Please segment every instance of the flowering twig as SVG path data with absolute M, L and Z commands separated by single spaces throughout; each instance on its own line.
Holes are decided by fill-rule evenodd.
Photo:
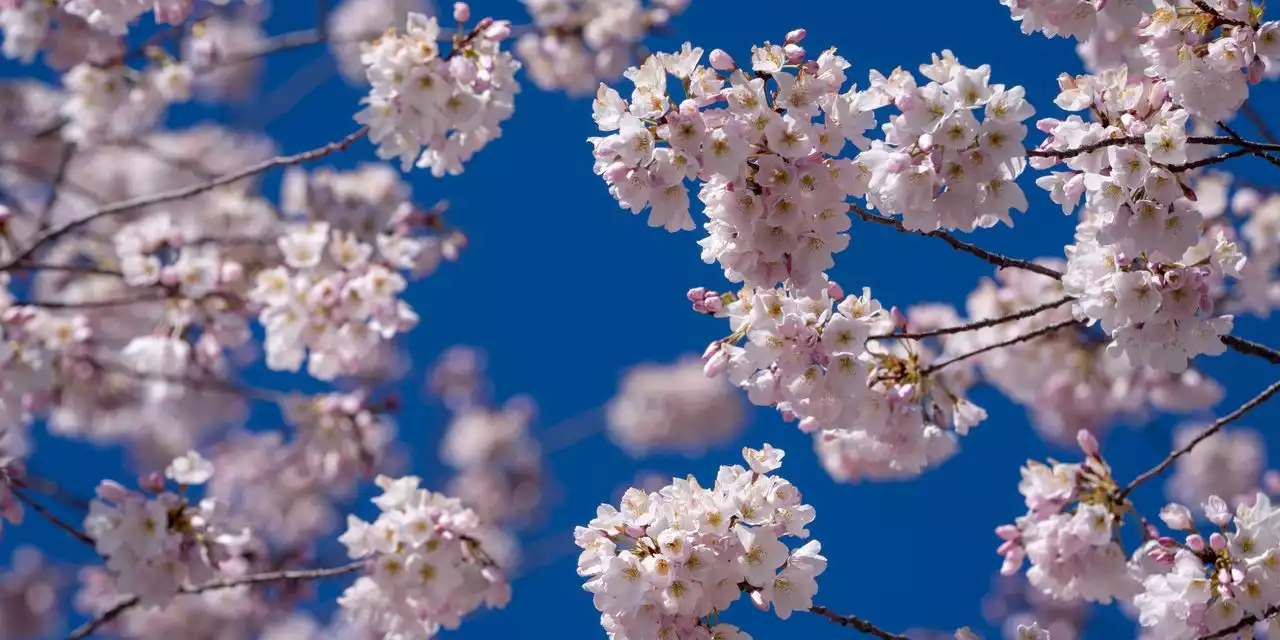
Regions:
M 1064 328 L 1080 324 L 1077 319 L 1070 319 L 1049 325 L 1038 330 L 968 352 L 954 357 L 945 361 L 931 365 L 921 370 L 921 375 L 926 376 L 952 364 L 971 358 L 980 354 L 1034 339 L 1057 331 Z
M 1112 146 L 1133 144 L 1134 145 L 1145 145 L 1145 138 L 1141 136 L 1123 136 L 1110 138 L 1068 149 L 1057 150 L 1051 149 L 1026 149 L 1027 155 L 1031 157 L 1041 157 L 1067 159 Z M 1229 136 L 1192 136 L 1187 138 L 1187 142 L 1191 144 L 1212 145 L 1235 145 L 1258 151 L 1280 151 L 1280 144 L 1254 142 Z
M 342 575 L 356 571 L 366 566 L 364 561 L 358 561 L 331 568 L 276 571 L 256 574 L 235 578 L 216 580 L 193 586 L 186 586 L 179 591 L 183 594 L 198 594 L 207 591 L 241 586 L 283 581 L 296 581 L 313 580 Z M 140 601 L 137 596 L 130 596 L 74 630 L 67 636 L 67 640 L 76 640 L 87 637 L 99 628 L 117 618 L 128 610 L 138 605 Z
M 1030 317 L 1051 309 L 1057 308 L 1074 300 L 1072 296 L 1065 296 L 1056 300 L 1001 316 L 919 333 L 907 333 L 885 334 L 870 336 L 870 339 L 921 339 L 936 336 L 960 333 L 992 327 Z
M 1135 478 L 1117 495 L 1121 501 L 1128 496 L 1136 487 L 1164 471 L 1179 458 L 1188 453 L 1201 442 L 1217 433 L 1226 425 L 1240 418 L 1246 413 L 1267 401 L 1280 390 L 1280 381 L 1277 381 L 1246 403 L 1231 413 L 1217 420 L 1199 433 L 1181 448 L 1172 452 L 1157 465 Z
M 1200 638 L 1197 640 L 1213 640 L 1233 636 L 1239 632 L 1258 623 L 1280 614 L 1280 605 L 1273 605 L 1265 610 L 1262 614 L 1245 616 L 1236 623 L 1230 626 L 1207 635 Z
M 823 606 L 816 605 L 807 610 L 818 615 L 829 621 L 842 626 L 851 627 L 865 634 L 874 636 L 883 640 L 911 640 L 906 636 L 893 633 L 884 630 L 867 621 L 854 616 L 837 614 Z
M 69 222 L 41 234 L 24 250 L 0 267 L 0 271 L 8 271 L 25 260 L 41 246 L 99 218 L 157 204 L 193 197 L 231 183 L 259 174 L 276 167 L 299 164 L 319 159 L 345 149 L 368 133 L 368 127 L 361 128 L 341 139 L 318 148 L 288 156 L 278 156 L 225 175 L 210 181 L 156 194 L 127 199 L 98 208 L 81 218 Z
M 1242 148 L 1214 156 L 1195 161 L 1174 165 L 1161 165 L 1166 169 L 1173 173 L 1180 173 L 1204 167 L 1222 163 L 1235 158 L 1250 154 L 1259 155 L 1266 158 L 1272 158 L 1264 152 L 1246 148 Z
M 851 210 L 863 220 L 879 224 L 893 228 L 899 232 L 939 238 L 951 245 L 954 249 L 968 253 L 997 266 L 1003 268 L 1017 268 L 1037 273 L 1060 280 L 1063 275 L 1058 271 L 1030 261 L 1014 258 L 991 252 L 956 238 L 947 232 L 937 230 L 926 232 L 909 230 L 899 220 L 873 214 L 856 205 L 851 205 Z

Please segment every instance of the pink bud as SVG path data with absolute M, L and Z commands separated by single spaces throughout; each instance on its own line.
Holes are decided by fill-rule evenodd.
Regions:
M 95 491 L 96 496 L 101 499 L 108 502 L 117 503 L 124 501 L 130 492 L 114 480 L 102 480 L 98 485 Z
M 0 204 L 0 223 L 3 223 L 10 219 L 12 215 L 12 211 L 7 205 Z
M 711 51 L 709 57 L 709 61 L 714 69 L 722 71 L 731 71 L 737 68 L 737 65 L 729 54 L 723 50 L 718 48 Z
M 139 477 L 138 484 L 142 489 L 155 493 L 160 493 L 164 491 L 165 486 L 165 482 L 164 478 L 161 474 L 153 472 Z
M 757 590 L 753 590 L 750 595 L 750 599 L 753 605 L 762 611 L 768 611 L 770 606 L 770 602 L 764 598 L 761 591 Z
M 709 312 L 713 314 L 721 312 L 724 310 L 724 301 L 718 296 L 710 295 L 702 303 L 707 310 Z
M 470 18 L 470 6 L 465 2 L 455 2 L 453 8 L 453 16 L 456 22 L 461 23 L 467 22 Z
M 1227 544 L 1226 538 L 1220 533 L 1214 531 L 1209 538 L 1209 545 L 1215 552 L 1219 552 L 1226 548 Z
M 161 283 L 167 286 L 177 286 L 181 281 L 181 277 L 173 267 L 165 267 L 161 270 L 159 279 Z
M 1005 524 L 1000 526 L 995 529 L 995 533 L 1002 539 L 1010 541 L 1021 539 L 1021 532 L 1016 525 Z
M 1188 508 L 1180 504 L 1172 503 L 1162 508 L 1159 514 L 1162 521 L 1168 526 L 1176 530 L 1187 531 L 1194 530 L 1192 515 Z
M 704 364 L 704 373 L 707 377 L 714 378 L 719 376 L 727 370 L 729 363 L 729 358 L 722 346 L 718 341 L 710 345 L 704 353 L 702 357 Z
M 1248 65 L 1247 72 L 1247 79 L 1250 84 L 1257 84 L 1262 81 L 1265 70 L 1265 64 L 1262 58 L 1257 57 Z
M 933 146 L 933 136 L 929 133 L 923 133 L 918 139 L 918 146 L 923 150 L 930 150 Z
M 1194 551 L 1199 552 L 1203 551 L 1205 548 L 1205 543 L 1202 537 L 1198 534 L 1192 534 L 1186 537 L 1186 546 Z
M 1086 455 L 1096 458 L 1100 457 L 1100 446 L 1096 438 L 1092 433 L 1085 429 L 1080 429 L 1077 433 L 1076 440 L 1081 449 Z
M 1280 493 L 1280 471 L 1274 470 L 1268 470 L 1264 475 L 1263 482 L 1267 492 L 1270 493 Z
M 797 44 L 803 40 L 807 36 L 807 31 L 802 28 L 798 28 L 791 31 L 786 34 L 785 41 L 786 44 Z
M 707 295 L 707 289 L 704 287 L 697 287 L 688 290 L 687 295 L 687 299 L 691 302 L 698 302 L 703 300 Z
M 789 63 L 794 64 L 798 64 L 805 59 L 806 52 L 804 48 L 799 45 L 793 44 L 788 44 L 783 47 L 784 56 Z
M 834 300 L 841 300 L 844 296 L 844 290 L 837 282 L 832 281 L 828 283 L 827 289 L 827 293 L 830 298 Z
M 1178 542 L 1174 538 L 1167 536 L 1160 536 L 1157 540 L 1158 544 L 1163 547 L 1175 547 L 1179 546 Z
M 244 276 L 244 271 L 243 267 L 240 263 L 233 261 L 228 261 L 221 264 L 219 278 L 220 282 L 224 284 L 235 283 L 239 282 Z
M 511 22 L 504 20 L 492 22 L 494 23 L 484 30 L 484 34 L 486 38 L 497 41 L 503 41 L 511 35 Z
M 895 328 L 903 330 L 908 326 L 908 321 L 906 317 L 896 305 L 890 308 L 890 317 Z

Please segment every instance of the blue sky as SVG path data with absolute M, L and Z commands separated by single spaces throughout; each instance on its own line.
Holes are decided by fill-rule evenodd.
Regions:
M 669 361 L 723 336 L 724 323 L 690 312 L 683 293 L 692 286 L 726 287 L 719 269 L 702 263 L 695 243 L 701 231 L 670 235 L 619 209 L 592 168 L 588 136 L 596 134 L 588 100 L 543 93 L 528 84 L 502 137 L 482 151 L 458 178 L 434 179 L 421 170 L 409 176 L 420 203 L 450 199 L 449 222 L 464 229 L 472 242 L 461 260 L 411 288 L 408 298 L 423 318 L 404 343 L 415 364 L 402 386 L 406 402 L 399 431 L 419 476 L 442 477 L 434 444 L 443 432 L 443 413 L 419 396 L 425 367 L 448 345 L 465 344 L 486 348 L 497 397 L 529 393 L 539 405 L 539 431 L 590 412 L 611 397 L 622 371 L 639 361 Z M 596 613 L 575 572 L 571 532 L 642 469 L 711 479 L 719 465 L 736 463 L 741 446 L 769 442 L 789 451 L 782 474 L 796 484 L 819 514 L 812 530 L 830 561 L 816 600 L 838 612 L 858 614 L 887 629 L 972 627 L 996 636 L 982 621 L 979 605 L 999 564 L 992 529 L 1024 512 L 1017 488 L 1018 468 L 1026 459 L 1074 455 L 1039 442 L 1022 412 L 985 387 L 973 397 L 990 411 L 989 420 L 963 440 L 961 454 L 936 471 L 910 483 L 839 485 L 819 469 L 808 438 L 763 409 L 741 439 L 694 460 L 676 456 L 633 461 L 599 434 L 551 454 L 547 463 L 558 490 L 543 523 L 522 537 L 543 555 L 517 583 L 508 609 L 475 616 L 450 638 L 603 638 Z M 673 21 L 673 34 L 650 40 L 653 50 L 676 47 L 686 39 L 707 50 L 719 47 L 744 60 L 753 42 L 780 41 L 790 28 L 806 27 L 811 51 L 835 45 L 852 64 L 849 77 L 864 84 L 868 69 L 914 68 L 947 47 L 969 66 L 991 63 L 993 82 L 1024 85 L 1040 117 L 1060 114 L 1052 102 L 1058 73 L 1081 71 L 1071 42 L 1024 36 L 997 0 L 781 3 L 776 0 L 694 0 L 688 12 Z M 833 276 L 850 292 L 868 285 L 882 302 L 903 306 L 926 301 L 959 302 L 992 267 L 932 239 L 900 235 L 879 226 L 854 224 L 850 248 L 838 257 Z M 319 146 L 351 131 L 360 93 L 333 75 L 292 109 L 264 128 L 287 154 Z M 1017 228 L 982 231 L 968 238 L 987 248 L 1024 257 L 1059 256 L 1073 223 L 1032 186 L 1030 211 L 1016 218 Z M 84 495 L 104 476 L 124 479 L 119 454 L 39 435 L 32 465 Z M 1147 427 L 1151 433 L 1116 430 L 1102 444 L 1123 480 L 1149 467 L 1164 455 L 1176 420 L 1165 418 Z M 1265 362 L 1231 354 L 1199 363 L 1230 389 L 1217 413 L 1231 411 L 1273 380 Z M 725 617 L 762 639 L 792 633 L 837 638 L 852 633 L 805 614 L 784 623 L 741 602 Z M 16 544 L 37 541 L 53 556 L 83 562 L 87 553 L 34 516 L 22 528 L 6 528 L 0 544 L 0 562 Z M 277 33 L 314 25 L 313 2 L 278 1 L 267 31 Z M 268 93 L 323 52 L 310 48 L 271 58 L 264 77 Z M 257 123 L 264 106 L 256 102 L 235 109 L 178 109 L 175 124 L 211 117 L 230 123 Z M 1131 624 L 1112 609 L 1096 617 L 1086 638 L 1128 637 Z M 528 20 L 516 0 L 478 0 L 472 14 Z M 1239 320 L 1236 334 L 1274 344 L 1280 341 L 1274 322 Z M 373 159 L 371 146 L 364 141 L 328 162 L 342 167 Z M 1244 424 L 1265 429 L 1278 422 L 1280 405 L 1254 411 Z M 1136 497 L 1153 512 L 1160 505 L 1159 483 L 1150 483 Z M 1239 174 L 1266 182 L 1268 168 L 1244 161 Z M 255 425 L 271 427 L 275 412 L 262 412 Z M 1274 86 L 1256 92 L 1264 101 L 1275 96 Z M 578 308 L 573 300 L 592 299 L 593 308 Z M 5 76 L 22 71 L 4 64 Z M 341 583 L 320 592 L 331 597 Z

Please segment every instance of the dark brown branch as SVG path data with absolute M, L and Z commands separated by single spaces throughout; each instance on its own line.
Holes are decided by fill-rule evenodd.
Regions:
M 816 605 L 807 610 L 810 612 L 820 616 L 827 620 L 840 626 L 853 628 L 865 634 L 885 640 L 911 640 L 906 636 L 886 631 L 863 619 L 850 615 L 843 615 L 835 613 L 823 606 Z
M 1280 352 L 1274 349 L 1258 343 L 1231 335 L 1221 337 L 1221 341 L 1230 348 L 1240 353 L 1257 357 L 1264 359 L 1273 364 L 1280 364 Z
M 1214 640 L 1231 636 L 1253 625 L 1268 619 L 1280 613 L 1280 605 L 1273 605 L 1267 609 L 1260 615 L 1252 615 L 1246 616 L 1236 623 L 1230 626 L 1199 638 L 1199 640 Z
M 1126 145 L 1145 145 L 1145 138 L 1141 136 L 1125 136 L 1121 137 L 1109 138 L 1074 148 L 1058 150 L 1050 149 L 1027 149 L 1027 156 L 1032 157 L 1041 157 L 1063 159 L 1067 159 L 1113 146 Z M 1280 151 L 1280 144 L 1264 143 L 1249 141 L 1228 136 L 1192 136 L 1187 139 L 1188 144 L 1213 145 L 1235 145 L 1258 151 Z
M 930 337 L 960 333 L 992 327 L 1030 317 L 1051 309 L 1057 308 L 1074 300 L 1072 296 L 1065 296 L 1054 301 L 1050 302 L 1002 316 L 924 332 L 914 333 L 884 334 L 869 337 L 872 339 L 922 339 Z
M 1246 148 L 1245 152 L 1261 158 L 1267 161 L 1275 166 L 1280 167 L 1280 159 L 1264 151 L 1254 149 Z M 1235 131 L 1224 122 L 1220 121 L 1215 123 L 1231 137 L 1241 143 L 1247 142 Z
M 1029 341 L 1071 326 L 1080 324 L 1079 320 L 1071 319 L 1053 324 L 1025 334 L 971 351 L 954 357 L 945 361 L 928 366 L 921 370 L 921 376 L 927 376 L 950 365 L 981 354 L 1023 342 Z
M 193 586 L 186 586 L 179 591 L 183 594 L 196 594 L 208 591 L 246 585 L 253 585 L 273 582 L 313 580 L 342 575 L 354 572 L 366 566 L 364 561 L 358 561 L 337 567 L 305 570 L 278 571 L 248 575 L 243 577 L 216 580 Z M 78 640 L 87 637 L 103 626 L 139 604 L 141 600 L 136 596 L 130 596 L 74 630 L 67 636 L 67 640 Z
M 896 219 L 873 214 L 855 205 L 851 205 L 851 210 L 863 220 L 890 227 L 900 232 L 939 238 L 951 245 L 954 249 L 968 253 L 1001 268 L 1017 268 L 1040 274 L 1058 280 L 1063 276 L 1060 272 L 1042 265 L 1029 261 L 1010 257 L 988 251 L 977 246 L 960 240 L 945 231 L 937 230 L 927 232 L 910 230 Z
M 1172 452 L 1156 466 L 1140 475 L 1133 480 L 1123 489 L 1118 494 L 1119 499 L 1123 500 L 1137 487 L 1143 483 L 1161 473 L 1175 462 L 1179 458 L 1187 454 L 1201 442 L 1217 433 L 1228 424 L 1237 420 L 1248 412 L 1264 403 L 1280 390 L 1280 381 L 1274 383 L 1252 399 L 1228 415 L 1220 418 L 1200 432 L 1181 448 Z

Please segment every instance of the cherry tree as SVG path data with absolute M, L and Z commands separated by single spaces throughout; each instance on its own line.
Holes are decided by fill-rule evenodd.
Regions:
M 1144 639 L 1199 640 L 1280 632 L 1280 472 L 1266 472 L 1262 433 L 1229 427 L 1280 391 L 1280 382 L 1257 381 L 1254 398 L 1202 424 L 1191 418 L 1217 409 L 1226 391 L 1201 365 L 1213 357 L 1280 363 L 1280 351 L 1236 329 L 1236 318 L 1266 318 L 1280 302 L 1280 191 L 1231 174 L 1243 160 L 1280 167 L 1280 146 L 1250 88 L 1280 75 L 1280 24 L 1252 0 L 999 0 L 1024 35 L 1074 40 L 1087 74 L 1057 73 L 1054 104 L 1036 104 L 992 62 L 961 60 L 948 48 L 890 70 L 861 69 L 799 25 L 770 42 L 693 42 L 653 52 L 651 36 L 677 34 L 688 0 L 522 0 L 528 16 L 484 16 L 464 1 L 440 15 L 424 0 L 321 0 L 313 29 L 268 34 L 266 0 L 0 0 L 3 55 L 31 72 L 0 87 L 0 536 L 43 522 L 94 558 L 81 565 L 23 546 L 0 578 L 0 638 L 113 636 L 125 638 L 430 639 L 521 596 L 517 577 L 561 553 L 520 538 L 558 490 L 547 454 L 600 429 L 630 457 L 670 451 L 694 457 L 740 438 L 754 404 L 812 440 L 813 459 L 754 441 L 712 477 L 642 478 L 557 538 L 576 543 L 583 610 L 594 605 L 603 636 L 619 640 L 752 638 L 749 604 L 782 620 L 805 615 L 879 639 L 979 636 L 969 629 L 891 632 L 858 606 L 826 599 L 820 588 L 840 538 L 810 536 L 820 512 L 783 473 L 812 463 L 833 483 L 910 481 L 964 454 L 965 437 L 991 420 L 975 398 L 993 391 L 1026 409 L 1030 429 L 1045 441 L 1074 448 L 1075 461 L 1027 461 L 1017 486 L 1027 509 L 991 526 L 1000 580 L 974 623 L 986 615 L 1016 639 L 1077 638 L 1092 610 L 1116 606 Z M 704 317 L 723 336 L 676 361 L 636 363 L 607 403 L 537 436 L 535 398 L 496 398 L 484 350 L 457 345 L 434 358 L 422 390 L 447 413 L 434 478 L 409 474 L 396 383 L 410 368 L 403 338 L 445 310 L 414 307 L 405 293 L 466 257 L 467 229 L 450 221 L 448 201 L 422 202 L 409 176 L 427 177 L 444 190 L 517 121 L 524 92 L 575 95 L 598 130 L 581 152 L 616 203 L 702 258 L 723 280 L 672 284 L 671 303 Z M 348 130 L 286 155 L 271 138 L 218 124 L 170 127 L 172 111 L 187 102 L 234 103 L 258 82 L 268 57 L 319 48 L 344 79 L 364 90 Z M 993 269 L 964 296 L 963 309 L 942 302 L 902 306 L 836 267 L 858 227 L 893 231 L 916 250 L 956 251 Z M 1159 464 L 1126 478 L 1101 436 L 1124 419 L 1162 414 L 1189 416 Z M 71 487 L 41 455 L 37 436 L 126 449 L 133 474 Z M 1041 216 L 1070 217 L 1076 230 L 1053 255 L 1011 255 L 984 248 L 984 231 Z M 362 146 L 381 160 L 340 170 L 324 162 Z M 1145 504 L 1134 489 L 1163 481 L 1168 503 Z M 260 371 L 296 375 L 299 384 L 260 385 Z M 605 305 L 589 293 L 570 302 L 591 313 Z M 1041 191 L 1058 207 L 1032 208 L 1028 191 Z M 66 629 L 68 597 L 84 623 Z M 325 605 L 338 611 L 327 624 L 311 614 Z

